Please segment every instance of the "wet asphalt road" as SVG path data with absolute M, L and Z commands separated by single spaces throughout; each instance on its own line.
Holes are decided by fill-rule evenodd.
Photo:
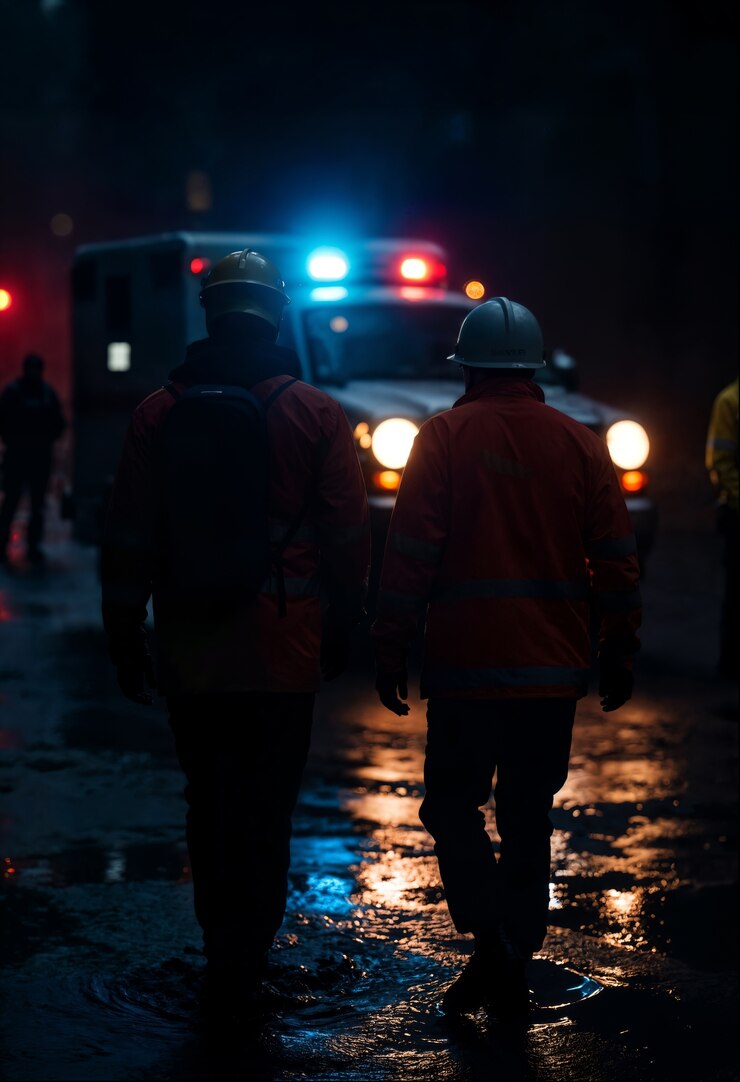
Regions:
M 537 1006 L 527 1027 L 502 1026 L 481 1016 L 452 1028 L 438 1012 L 438 999 L 470 947 L 456 936 L 447 916 L 429 839 L 419 822 L 424 735 L 424 706 L 413 700 L 411 718 L 400 720 L 382 711 L 371 692 L 371 665 L 360 635 L 352 673 L 320 694 L 312 753 L 295 822 L 289 913 L 272 955 L 277 1011 L 261 1032 L 206 1028 L 195 1007 L 201 962 L 184 841 L 182 783 L 163 711 L 138 708 L 118 696 L 99 627 L 94 555 L 59 536 L 48 548 L 50 562 L 42 571 L 18 565 L 0 571 L 0 788 L 2 1077 L 10 1079 L 191 1079 L 212 1078 L 365 1080 L 736 1079 L 737 688 L 712 676 L 720 585 L 719 542 L 708 533 L 661 537 L 644 588 L 647 616 L 636 698 L 618 714 L 601 715 L 595 694 L 579 706 L 570 778 L 556 800 L 550 936 L 529 974 Z

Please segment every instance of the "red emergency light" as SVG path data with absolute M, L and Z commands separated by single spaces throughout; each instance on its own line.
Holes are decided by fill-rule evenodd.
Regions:
M 442 282 L 446 276 L 446 268 L 443 263 L 426 255 L 418 255 L 410 253 L 403 256 L 398 267 L 398 273 L 403 281 L 427 285 Z
M 13 302 L 12 294 L 6 289 L 0 287 L 0 312 L 5 311 L 10 308 Z
M 207 271 L 210 266 L 210 262 L 208 259 L 200 257 L 194 257 L 190 262 L 190 270 L 193 275 L 200 275 Z

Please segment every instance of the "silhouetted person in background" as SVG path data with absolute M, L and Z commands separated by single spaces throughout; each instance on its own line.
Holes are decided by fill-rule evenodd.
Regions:
M 26 538 L 27 557 L 32 562 L 43 563 L 44 555 L 39 545 L 43 534 L 45 497 L 51 471 L 53 443 L 62 435 L 66 425 L 57 394 L 42 378 L 44 363 L 39 355 L 31 353 L 24 358 L 22 376 L 8 384 L 0 396 L 0 434 L 5 446 L 3 462 L 3 484 L 4 498 L 0 514 L 0 562 L 8 562 L 7 550 L 13 519 L 24 490 L 28 491 L 30 499 L 30 516 Z
M 103 617 L 121 691 L 134 702 L 149 703 L 154 676 L 144 626 L 149 598 L 153 596 L 158 688 L 166 697 L 179 760 L 186 775 L 187 831 L 196 915 L 201 926 L 206 960 L 206 1004 L 220 1011 L 259 1010 L 268 951 L 283 920 L 286 901 L 292 814 L 309 748 L 315 694 L 321 677 L 335 678 L 346 667 L 349 633 L 361 616 L 368 574 L 370 544 L 366 488 L 348 423 L 340 406 L 325 393 L 298 380 L 299 362 L 294 352 L 275 345 L 286 294 L 276 267 L 250 249 L 224 257 L 205 278 L 201 295 L 209 338 L 190 344 L 184 362 L 170 374 L 172 383 L 149 396 L 134 412 L 110 499 L 103 549 Z
M 725 541 L 724 562 L 725 575 L 720 630 L 719 675 L 726 678 L 738 679 L 738 600 L 737 596 L 738 580 L 738 378 L 720 392 L 713 404 L 706 444 L 706 467 L 719 498 L 718 528 Z
M 545 404 L 543 391 L 530 377 L 544 364 L 542 334 L 534 315 L 524 307 L 500 296 L 477 307 L 463 321 L 453 361 L 462 366 L 467 393 L 451 408 L 422 425 L 405 469 L 391 521 L 381 579 L 377 618 L 372 628 L 377 660 L 377 689 L 384 706 L 399 715 L 408 713 L 406 653 L 426 610 L 425 653 L 420 695 L 429 699 L 424 799 L 419 816 L 433 837 L 450 913 L 458 932 L 474 935 L 475 950 L 465 969 L 444 995 L 443 1007 L 450 1015 L 487 1007 L 499 1016 L 525 1014 L 529 1005 L 526 963 L 542 945 L 547 931 L 552 797 L 566 781 L 576 701 L 586 693 L 590 666 L 590 604 L 600 615 L 599 656 L 602 709 L 615 711 L 632 696 L 632 656 L 639 646 L 640 603 L 635 539 L 616 474 L 604 442 L 588 428 Z M 496 825 L 501 841 L 497 860 L 480 809 L 489 800 L 494 772 Z

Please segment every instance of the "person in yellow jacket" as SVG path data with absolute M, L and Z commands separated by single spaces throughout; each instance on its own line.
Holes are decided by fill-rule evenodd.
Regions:
M 722 677 L 733 679 L 738 678 L 738 613 L 737 609 L 738 533 L 738 378 L 720 392 L 713 404 L 706 445 L 706 467 L 719 498 L 719 528 L 725 539 L 725 580 L 720 629 L 720 647 L 719 672 Z

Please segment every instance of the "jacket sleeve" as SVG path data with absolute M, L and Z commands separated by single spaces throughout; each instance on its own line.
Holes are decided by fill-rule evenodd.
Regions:
M 117 665 L 138 661 L 147 651 L 145 625 L 147 606 L 151 594 L 156 546 L 156 506 L 152 454 L 152 437 L 138 414 L 134 414 L 125 441 L 108 506 L 104 528 L 101 565 L 102 571 L 102 614 L 111 660 Z
M 340 406 L 336 404 L 333 429 L 324 444 L 317 486 L 317 528 L 322 552 L 322 581 L 329 598 L 329 619 L 348 629 L 354 626 L 362 615 L 367 594 L 370 560 L 370 528 L 366 486 L 348 423 Z
M 449 505 L 448 456 L 444 428 L 428 421 L 416 437 L 402 480 L 391 519 L 385 552 L 378 601 L 378 614 L 371 630 L 378 672 L 397 672 L 405 667 L 408 649 L 415 637 L 426 610 L 443 556 L 449 529 Z
M 599 623 L 599 655 L 628 659 L 641 647 L 637 634 L 642 614 L 636 541 L 617 476 L 606 447 L 601 447 L 593 466 L 586 529 L 586 552 L 589 566 L 593 603 Z
M 706 453 L 706 466 L 709 471 L 713 481 L 723 494 L 729 507 L 737 511 L 738 507 L 738 428 L 737 405 L 733 403 L 729 394 L 723 391 L 714 402 L 707 438 Z

